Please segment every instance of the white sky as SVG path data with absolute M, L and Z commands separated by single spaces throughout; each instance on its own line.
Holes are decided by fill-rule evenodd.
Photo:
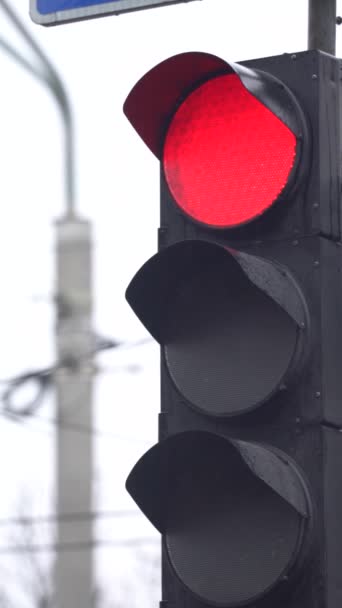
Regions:
M 135 82 L 155 64 L 173 54 L 189 50 L 207 51 L 234 61 L 305 50 L 307 43 L 307 0 L 205 0 L 49 28 L 33 25 L 28 16 L 29 0 L 13 0 L 12 4 L 58 69 L 70 94 L 75 114 L 77 145 L 77 202 L 80 212 L 94 223 L 95 287 L 95 328 L 102 335 L 131 340 L 146 336 L 145 332 L 124 299 L 124 291 L 134 273 L 156 250 L 159 207 L 158 162 L 140 140 L 122 113 L 123 102 Z M 0 268 L 1 284 L 0 351 L 1 355 L 0 378 L 6 378 L 36 367 L 45 367 L 53 362 L 54 220 L 62 214 L 64 202 L 61 118 L 48 91 L 0 51 L 0 168 Z M 131 351 L 107 353 L 99 358 L 101 365 L 108 368 L 122 363 L 140 363 L 143 372 L 134 375 L 123 372 L 99 374 L 95 397 L 96 427 L 127 437 L 146 439 L 150 444 L 156 440 L 159 404 L 158 367 L 158 348 L 152 344 Z M 36 513 L 51 511 L 49 499 L 53 482 L 53 427 L 38 420 L 19 425 L 0 418 L 0 474 L 2 481 L 1 517 L 13 515 L 13 504 L 21 492 L 32 493 Z M 98 509 L 134 508 L 124 489 L 124 481 L 133 464 L 146 449 L 143 442 L 98 436 L 96 440 L 95 487 Z M 107 521 L 97 529 L 98 537 L 152 536 L 153 528 L 140 517 L 132 521 Z M 112 566 L 118 549 L 98 551 L 98 576 L 104 579 Z M 0 10 L 0 35 L 31 56 Z M 130 561 L 122 559 L 121 577 L 130 580 Z M 52 400 L 47 400 L 39 415 L 52 415 Z M 337 30 L 337 55 L 341 54 L 342 28 Z

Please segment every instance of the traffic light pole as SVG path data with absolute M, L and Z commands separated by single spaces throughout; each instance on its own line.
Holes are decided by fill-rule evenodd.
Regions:
M 336 0 L 309 0 L 309 11 L 308 34 L 308 50 L 317 49 L 335 55 L 336 39 Z

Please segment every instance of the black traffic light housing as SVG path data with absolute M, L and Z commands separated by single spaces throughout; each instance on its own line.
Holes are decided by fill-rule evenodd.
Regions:
M 342 360 L 342 311 L 340 196 L 340 61 L 317 50 L 232 64 L 208 54 L 189 53 L 170 58 L 152 70 L 134 87 L 125 104 L 125 112 L 142 138 L 161 161 L 161 227 L 159 233 L 159 253 L 144 264 L 127 289 L 127 300 L 153 337 L 161 344 L 161 393 L 160 442 L 142 457 L 127 479 L 127 490 L 163 537 L 163 608 L 190 608 L 221 607 L 338 608 L 342 600 L 340 565 L 342 557 L 342 485 L 338 480 L 342 449 L 342 379 L 339 367 Z M 291 133 L 284 146 L 293 146 L 293 160 L 286 163 L 286 181 L 275 172 L 276 187 L 264 208 L 258 204 L 267 191 L 260 182 L 260 175 L 267 181 L 270 166 L 274 169 L 272 153 L 264 154 L 263 137 L 245 129 L 245 123 L 261 104 L 263 113 L 274 115 L 275 138 L 280 121 Z M 192 130 L 198 129 L 197 107 L 220 77 L 227 100 L 220 101 L 219 120 L 229 106 L 224 143 L 216 126 L 214 101 L 202 114 L 203 126 L 192 142 Z M 230 184 L 234 182 L 232 145 L 245 162 L 246 187 L 228 206 Z M 232 204 L 242 209 L 240 224 L 229 215 Z M 171 133 L 175 140 L 169 156 L 165 152 Z M 198 221 L 198 206 L 205 208 L 205 221 Z M 221 225 L 208 222 L 207 217 L 223 217 Z M 185 165 L 194 161 L 189 173 L 183 172 L 182 153 Z M 224 197 L 217 197 L 217 184 L 223 183 Z M 251 200 L 253 207 L 247 222 L 245 210 Z M 246 131 L 240 142 L 237 136 L 241 125 Z M 259 113 L 250 125 L 259 129 Z M 259 179 L 256 195 L 252 177 Z M 201 183 L 207 194 L 201 199 Z M 282 153 L 277 159 L 281 173 Z

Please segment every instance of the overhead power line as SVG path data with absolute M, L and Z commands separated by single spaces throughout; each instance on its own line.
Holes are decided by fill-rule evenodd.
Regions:
M 115 510 L 111 511 L 107 511 L 76 512 L 58 514 L 48 514 L 33 516 L 24 516 L 0 518 L 0 527 L 11 525 L 32 525 L 42 523 L 53 523 L 59 521 L 72 522 L 93 519 L 106 519 L 130 517 L 140 516 L 139 511 L 129 510 Z
M 105 437 L 118 440 L 143 443 L 145 444 L 154 443 L 154 440 L 131 436 L 122 435 L 111 431 L 81 424 L 80 423 L 61 420 L 54 418 L 50 418 L 34 413 L 30 420 L 40 422 L 49 426 L 60 427 L 72 432 L 88 434 L 101 437 Z M 8 417 L 6 413 L 0 410 L 0 415 Z M 15 422 L 18 422 L 18 417 L 15 417 Z
M 123 342 L 113 339 L 98 337 L 95 340 L 95 346 L 89 351 L 76 358 L 62 360 L 57 362 L 51 366 L 35 370 L 30 370 L 11 378 L 0 380 L 0 383 L 7 385 L 1 397 L 4 408 L 4 414 L 14 418 L 33 415 L 42 402 L 47 390 L 52 384 L 54 374 L 60 370 L 75 370 L 83 363 L 92 359 L 93 356 L 106 350 L 120 348 L 128 349 L 143 345 L 150 341 L 150 338 L 144 338 L 140 340 L 131 342 Z M 19 409 L 14 406 L 13 401 L 13 396 L 17 390 L 32 381 L 36 383 L 37 389 L 34 397 Z
M 72 542 L 68 543 L 38 544 L 18 545 L 8 546 L 0 546 L 0 554 L 9 554 L 45 552 L 79 551 L 89 550 L 90 549 L 94 550 L 101 548 L 114 548 L 135 547 L 148 544 L 156 545 L 160 542 L 157 538 L 138 538 L 118 540 L 114 540 L 98 539 L 90 541 Z

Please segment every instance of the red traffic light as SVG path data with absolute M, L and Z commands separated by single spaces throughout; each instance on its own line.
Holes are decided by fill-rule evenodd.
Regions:
M 185 213 L 201 223 L 218 227 L 232 227 L 251 221 L 268 209 L 279 197 L 284 189 L 294 166 L 297 150 L 296 135 L 279 118 L 246 89 L 237 74 L 229 74 L 209 80 L 192 92 L 179 107 L 172 119 L 166 135 L 163 156 L 163 163 L 166 179 L 175 201 Z
M 306 128 L 302 112 L 292 93 L 279 81 L 269 74 L 250 69 L 238 64 L 230 64 L 217 57 L 203 53 L 185 53 L 166 60 L 147 73 L 132 90 L 124 106 L 125 113 L 144 141 L 162 162 L 166 181 L 175 202 L 185 214 L 197 222 L 215 228 L 234 228 L 252 221 L 262 215 L 291 188 L 298 182 L 297 170 L 300 165 L 303 173 L 302 145 Z

